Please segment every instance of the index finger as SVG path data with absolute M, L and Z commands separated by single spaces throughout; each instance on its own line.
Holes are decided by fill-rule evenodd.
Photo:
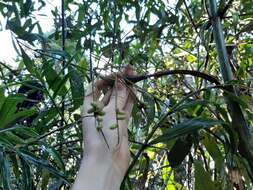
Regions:
M 84 99 L 83 110 L 86 115 L 87 111 L 91 108 L 91 103 L 99 100 L 99 99 L 101 95 L 103 90 L 107 90 L 109 86 L 108 82 L 104 80 L 96 80 L 98 81 L 94 81 L 94 83 L 90 83 L 88 87 L 87 88 Z

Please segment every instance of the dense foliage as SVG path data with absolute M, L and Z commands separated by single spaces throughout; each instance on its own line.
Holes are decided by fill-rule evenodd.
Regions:
M 107 0 L 103 1 L 93 0 L 65 0 L 62 7 L 54 7 L 50 14 L 43 17 L 52 17 L 54 25 L 50 32 L 45 32 L 38 18 L 40 11 L 53 5 L 48 0 L 0 0 L 1 30 L 9 29 L 12 33 L 12 41 L 18 54 L 16 62 L 18 66 L 14 69 L 6 62 L 0 62 L 0 189 L 8 190 L 57 189 L 68 189 L 73 182 L 80 163 L 83 146 L 83 134 L 81 124 L 80 108 L 83 102 L 85 87 L 88 83 L 106 73 L 118 71 L 127 64 L 132 64 L 139 76 L 170 70 L 166 75 L 150 77 L 135 84 L 137 98 L 133 112 L 133 118 L 129 128 L 129 137 L 132 160 L 121 189 L 164 189 L 168 190 L 181 189 L 211 190 L 218 189 L 253 189 L 253 175 L 252 129 L 253 121 L 252 83 L 253 67 L 253 38 L 252 34 L 253 22 L 253 0 L 233 0 L 216 2 L 215 0 L 179 0 L 174 2 L 163 0 Z

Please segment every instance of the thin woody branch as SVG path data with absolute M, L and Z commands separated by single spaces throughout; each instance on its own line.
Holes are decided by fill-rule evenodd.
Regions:
M 211 75 L 202 72 L 191 70 L 167 70 L 165 71 L 161 71 L 151 74 L 142 75 L 132 76 L 124 76 L 122 77 L 124 81 L 128 84 L 136 83 L 141 81 L 152 77 L 157 78 L 170 75 L 190 75 L 204 79 L 208 81 L 217 85 L 221 85 L 220 84 L 219 80 L 215 77 Z M 109 76 L 100 76 L 102 79 L 107 81 L 112 85 L 114 84 L 115 78 L 115 77 L 111 75 Z

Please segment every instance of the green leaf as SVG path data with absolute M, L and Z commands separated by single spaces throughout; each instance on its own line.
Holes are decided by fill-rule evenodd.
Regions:
M 28 151 L 24 150 L 21 150 L 18 152 L 20 156 L 21 156 L 27 161 L 37 166 L 38 167 L 40 167 L 47 170 L 51 173 L 57 177 L 58 177 L 64 181 L 65 183 L 69 184 L 68 179 L 67 181 L 66 177 L 62 174 L 63 173 L 57 170 L 50 164 L 49 163 L 48 161 L 41 158 L 39 158 L 35 155 Z
M 70 78 L 71 90 L 72 97 L 73 103 L 73 110 L 77 109 L 78 108 L 83 104 L 84 92 L 83 80 L 80 75 L 75 68 L 70 66 L 69 69 Z
M 7 126 L 18 121 L 18 120 L 26 118 L 33 115 L 37 112 L 36 109 L 37 108 L 30 108 L 32 109 L 24 110 L 20 111 L 14 114 L 10 117 L 7 118 L 5 122 L 5 126 Z
M 192 63 L 196 61 L 197 59 L 198 58 L 190 54 L 189 54 L 185 56 L 186 60 L 190 63 Z
M 32 74 L 36 73 L 35 72 L 34 64 L 32 60 L 30 58 L 26 53 L 22 47 L 21 45 L 20 47 L 21 52 L 23 60 L 23 61 L 28 71 Z
M 212 190 L 216 189 L 216 187 L 214 183 L 211 179 L 211 176 L 209 172 L 204 169 L 201 163 L 202 162 L 196 161 L 194 162 L 195 170 L 195 190 Z
M 154 120 L 155 116 L 155 105 L 156 105 L 154 100 L 153 97 L 151 97 L 147 95 L 144 92 L 143 94 L 143 99 L 145 103 L 146 107 L 145 112 L 147 116 L 147 124 L 145 125 L 149 126 Z M 144 88 L 148 88 L 148 86 L 145 82 L 143 86 Z
M 203 118 L 196 118 L 188 120 L 187 120 L 174 126 L 173 128 L 169 129 L 162 135 L 151 141 L 149 144 L 155 144 L 161 142 L 166 142 L 174 138 L 179 137 L 183 135 L 189 134 L 196 131 L 200 129 L 211 127 L 217 125 L 221 125 L 226 123 L 224 122 L 219 120 Z
M 16 107 L 18 103 L 24 102 L 25 96 L 20 94 L 16 94 L 14 95 L 9 95 L 5 100 L 1 108 L 0 113 L 0 119 L 1 123 L 0 124 L 0 128 L 3 128 L 12 121 L 16 119 L 18 117 L 14 118 L 13 117 L 17 109 Z M 20 116 L 23 116 L 21 113 Z
M 56 118 L 59 113 L 57 108 L 53 107 L 52 107 L 47 110 L 40 112 L 39 116 L 38 117 L 37 128 L 41 130 L 42 132 L 44 131 L 45 133 L 48 129 L 49 128 L 44 126 L 50 126 L 50 123 Z
M 233 94 L 234 93 L 226 92 L 226 97 L 227 97 L 233 101 L 234 101 L 240 104 L 240 107 L 241 105 L 244 109 L 248 108 L 248 105 L 246 101 L 241 97 Z
M 207 100 L 190 100 L 190 101 L 180 105 L 177 107 L 177 111 L 183 110 L 184 109 L 195 108 L 197 106 L 205 106 L 210 105 L 215 103 Z
M 26 1 L 23 5 L 22 9 L 21 10 L 21 14 L 25 17 L 27 17 L 30 13 L 31 7 L 32 9 L 33 4 L 32 0 L 26 0 Z
M 1 146 L 0 149 L 0 163 L 2 178 L 3 189 L 6 190 L 12 190 L 13 188 L 11 186 L 11 179 L 10 164 L 7 156 L 6 155 L 6 154 L 3 148 Z
M 20 167 L 18 161 L 18 157 L 15 156 L 17 155 L 13 155 L 9 154 L 10 159 L 12 164 L 13 169 L 13 173 L 16 179 L 19 179 L 21 174 L 20 169 Z
M 183 0 L 178 0 L 177 4 L 176 5 L 176 9 L 180 9 L 180 8 L 182 5 L 183 4 Z
M 63 160 L 62 159 L 61 155 L 52 147 L 48 145 L 45 145 L 44 143 L 45 148 L 45 152 L 46 150 L 52 158 L 52 159 L 57 165 L 60 169 L 61 171 L 65 171 L 65 165 Z
M 10 131 L 8 131 L 3 134 L 0 135 L 4 138 L 14 146 L 21 145 L 21 144 L 25 144 L 24 138 L 23 140 L 21 137 Z
M 38 136 L 39 134 L 37 133 L 35 128 L 23 126 L 18 126 L 14 129 L 15 133 L 20 134 L 22 134 L 22 136 L 33 137 L 33 138 Z
M 216 141 L 211 137 L 207 135 L 206 135 L 203 141 L 202 141 L 206 148 L 209 153 L 215 162 L 215 164 L 217 168 L 217 169 L 221 170 L 223 166 L 223 158 L 219 148 Z
M 5 100 L 4 90 L 0 85 L 0 111 L 1 109 L 3 104 Z
M 49 182 L 50 176 L 50 172 L 49 174 L 48 170 L 43 169 L 42 172 L 42 178 L 41 176 L 42 180 L 41 185 L 41 190 L 47 190 L 48 188 L 47 187 Z
M 192 139 L 190 135 L 189 135 L 185 137 L 181 137 L 178 139 L 177 140 L 173 146 L 170 150 L 167 156 L 170 164 L 170 166 L 174 168 L 178 166 L 182 163 L 185 158 L 189 153 L 191 149 L 192 145 L 193 144 Z
M 67 89 L 65 85 L 69 77 L 70 76 L 66 75 L 63 78 L 59 77 L 55 82 L 52 87 L 52 88 L 54 92 L 53 97 L 54 99 L 57 95 L 61 96 L 65 96 L 66 92 L 67 94 Z
M 23 188 L 23 189 L 27 190 L 31 190 L 33 189 L 32 186 L 32 181 L 33 183 L 30 165 L 26 160 L 21 157 L 20 158 L 21 167 L 22 175 L 22 182 L 21 180 Z
M 171 163 L 166 159 L 168 158 L 165 158 L 162 171 L 162 176 L 163 180 L 166 185 L 165 190 L 176 190 L 174 177 L 174 172 L 172 168 L 170 166 Z
M 61 76 L 60 72 L 59 74 L 53 69 L 51 64 L 46 64 L 48 65 L 43 65 L 43 70 L 44 68 L 43 74 L 45 77 L 50 89 L 52 89 L 54 92 L 53 97 L 55 98 L 57 95 L 62 96 L 66 94 L 67 90 L 65 84 L 69 76 L 68 75 L 62 76 Z
M 251 21 L 242 28 L 237 34 L 238 37 L 241 33 L 245 32 L 249 32 L 253 31 L 253 20 Z

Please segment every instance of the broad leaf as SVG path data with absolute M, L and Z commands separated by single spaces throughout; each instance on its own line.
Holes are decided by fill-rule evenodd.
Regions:
M 195 161 L 194 163 L 195 169 L 195 190 L 212 190 L 217 189 L 214 183 L 211 179 L 211 174 L 203 168 L 203 166 L 199 161 Z

